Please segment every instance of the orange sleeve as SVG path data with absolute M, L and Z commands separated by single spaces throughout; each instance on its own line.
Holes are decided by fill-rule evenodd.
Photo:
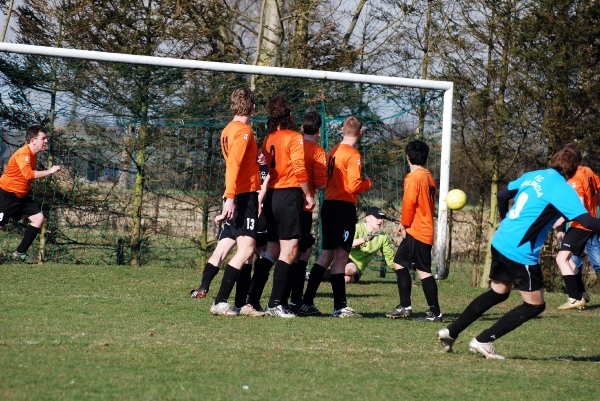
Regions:
M 301 135 L 297 134 L 292 137 L 289 149 L 290 149 L 291 168 L 294 173 L 299 184 L 303 184 L 308 182 L 308 175 L 305 167 L 303 139 Z
M 412 224 L 415 217 L 419 192 L 417 186 L 418 181 L 407 175 L 405 179 L 404 189 L 404 193 L 402 206 L 401 223 L 404 227 L 410 227 Z
M 594 181 L 595 189 L 596 191 L 600 191 L 600 177 L 594 174 Z
M 24 155 L 19 154 L 19 156 L 15 158 L 15 160 L 24 178 L 29 181 L 34 180 L 35 176 L 35 172 L 34 171 L 31 167 L 30 160 Z
M 364 192 L 371 187 L 371 180 L 363 180 L 361 172 L 362 168 L 362 161 L 359 153 L 357 152 L 350 156 L 348 160 L 347 175 L 347 187 L 349 192 L 353 194 L 359 194 Z
M 327 175 L 326 158 L 326 154 L 324 149 L 316 145 L 315 149 L 313 163 L 313 173 L 314 185 L 317 187 L 321 187 L 327 183 Z
M 228 148 L 223 150 L 224 154 L 226 154 L 226 187 L 224 196 L 227 198 L 234 198 L 236 194 L 236 183 L 242 162 L 252 134 L 249 129 L 242 129 L 228 136 L 229 143 L 221 145 Z

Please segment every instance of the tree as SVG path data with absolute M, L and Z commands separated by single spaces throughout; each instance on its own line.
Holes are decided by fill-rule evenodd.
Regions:
M 531 116 L 525 99 L 516 89 L 523 76 L 520 67 L 512 55 L 514 48 L 514 33 L 525 3 L 514 1 L 483 0 L 475 2 L 459 2 L 458 12 L 454 15 L 450 29 L 452 33 L 448 38 L 443 56 L 447 79 L 455 82 L 457 108 L 455 126 L 459 136 L 459 143 L 475 176 L 476 182 L 472 183 L 478 196 L 478 221 L 484 223 L 483 212 L 487 189 L 489 193 L 490 212 L 487 224 L 487 240 L 488 248 L 480 283 L 483 288 L 489 285 L 489 270 L 491 263 L 490 243 L 498 224 L 496 198 L 499 187 L 513 171 L 516 164 L 535 134 L 530 128 Z

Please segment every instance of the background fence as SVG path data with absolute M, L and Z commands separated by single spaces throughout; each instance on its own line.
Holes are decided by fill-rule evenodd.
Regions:
M 265 137 L 267 99 L 277 93 L 283 93 L 291 103 L 299 126 L 304 112 L 311 108 L 323 116 L 321 145 L 328 149 L 341 140 L 341 126 L 346 116 L 355 115 L 363 119 L 365 135 L 358 147 L 365 159 L 365 171 L 373 180 L 374 186 L 360 198 L 359 217 L 367 206 L 377 205 L 393 216 L 399 215 L 404 176 L 407 172 L 404 149 L 407 142 L 418 136 L 431 145 L 429 169 L 439 178 L 443 91 L 403 87 L 215 72 L 3 53 L 0 58 L 0 95 L 2 99 L 2 140 L 0 155 L 4 166 L 12 153 L 24 144 L 24 128 L 33 123 L 43 123 L 50 131 L 50 148 L 38 156 L 39 170 L 57 164 L 64 167 L 64 172 L 52 178 L 35 181 L 32 195 L 40 202 L 48 220 L 35 250 L 43 260 L 65 263 L 140 265 L 154 263 L 177 267 L 201 266 L 213 248 L 219 229 L 211 220 L 220 209 L 223 190 L 224 168 L 219 143 L 220 130 L 231 120 L 228 95 L 239 86 L 255 85 L 257 108 L 252 123 L 259 145 Z M 12 224 L 3 235 L 2 252 L 6 255 L 17 245 L 24 227 Z

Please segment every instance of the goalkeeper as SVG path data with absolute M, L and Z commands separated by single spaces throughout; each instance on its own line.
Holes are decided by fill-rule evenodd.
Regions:
M 378 207 L 370 207 L 367 210 L 364 222 L 356 224 L 355 234 L 350 253 L 348 262 L 345 268 L 345 284 L 358 283 L 365 270 L 378 251 L 381 251 L 388 267 L 393 268 L 393 261 L 395 253 L 388 235 L 382 232 L 383 219 L 390 220 Z M 328 281 L 331 271 L 329 268 L 324 276 L 324 281 Z

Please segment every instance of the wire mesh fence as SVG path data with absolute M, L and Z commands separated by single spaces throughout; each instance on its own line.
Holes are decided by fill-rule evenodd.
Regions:
M 221 200 L 224 189 L 224 167 L 219 142 L 220 132 L 231 119 L 229 96 L 237 87 L 254 85 L 257 107 L 251 123 L 259 144 L 264 140 L 267 119 L 265 107 L 268 98 L 281 92 L 293 106 L 293 115 L 300 127 L 303 113 L 309 109 L 319 112 L 324 120 L 319 143 L 327 150 L 341 140 L 341 126 L 346 116 L 357 115 L 364 123 L 363 139 L 358 146 L 364 158 L 364 171 L 373 180 L 373 187 L 359 199 L 359 215 L 368 206 L 378 206 L 392 216 L 398 216 L 403 192 L 403 179 L 408 171 L 403 148 L 409 140 L 419 137 L 430 144 L 429 168 L 438 179 L 440 166 L 440 138 L 442 122 L 442 91 L 379 85 L 215 72 L 2 53 L 0 57 L 0 88 L 3 136 L 0 151 L 0 158 L 4 166 L 12 153 L 24 144 L 24 129 L 30 124 L 41 123 L 49 129 L 50 148 L 38 156 L 38 170 L 61 164 L 63 171 L 54 177 L 35 181 L 32 194 L 42 207 L 48 220 L 34 249 L 43 260 L 64 263 L 141 265 L 150 263 L 176 267 L 202 266 L 214 246 L 220 228 L 211 221 L 221 208 Z M 1 250 L 4 255 L 13 250 L 25 226 L 21 223 L 7 226 Z M 318 222 L 318 207 L 314 219 Z

